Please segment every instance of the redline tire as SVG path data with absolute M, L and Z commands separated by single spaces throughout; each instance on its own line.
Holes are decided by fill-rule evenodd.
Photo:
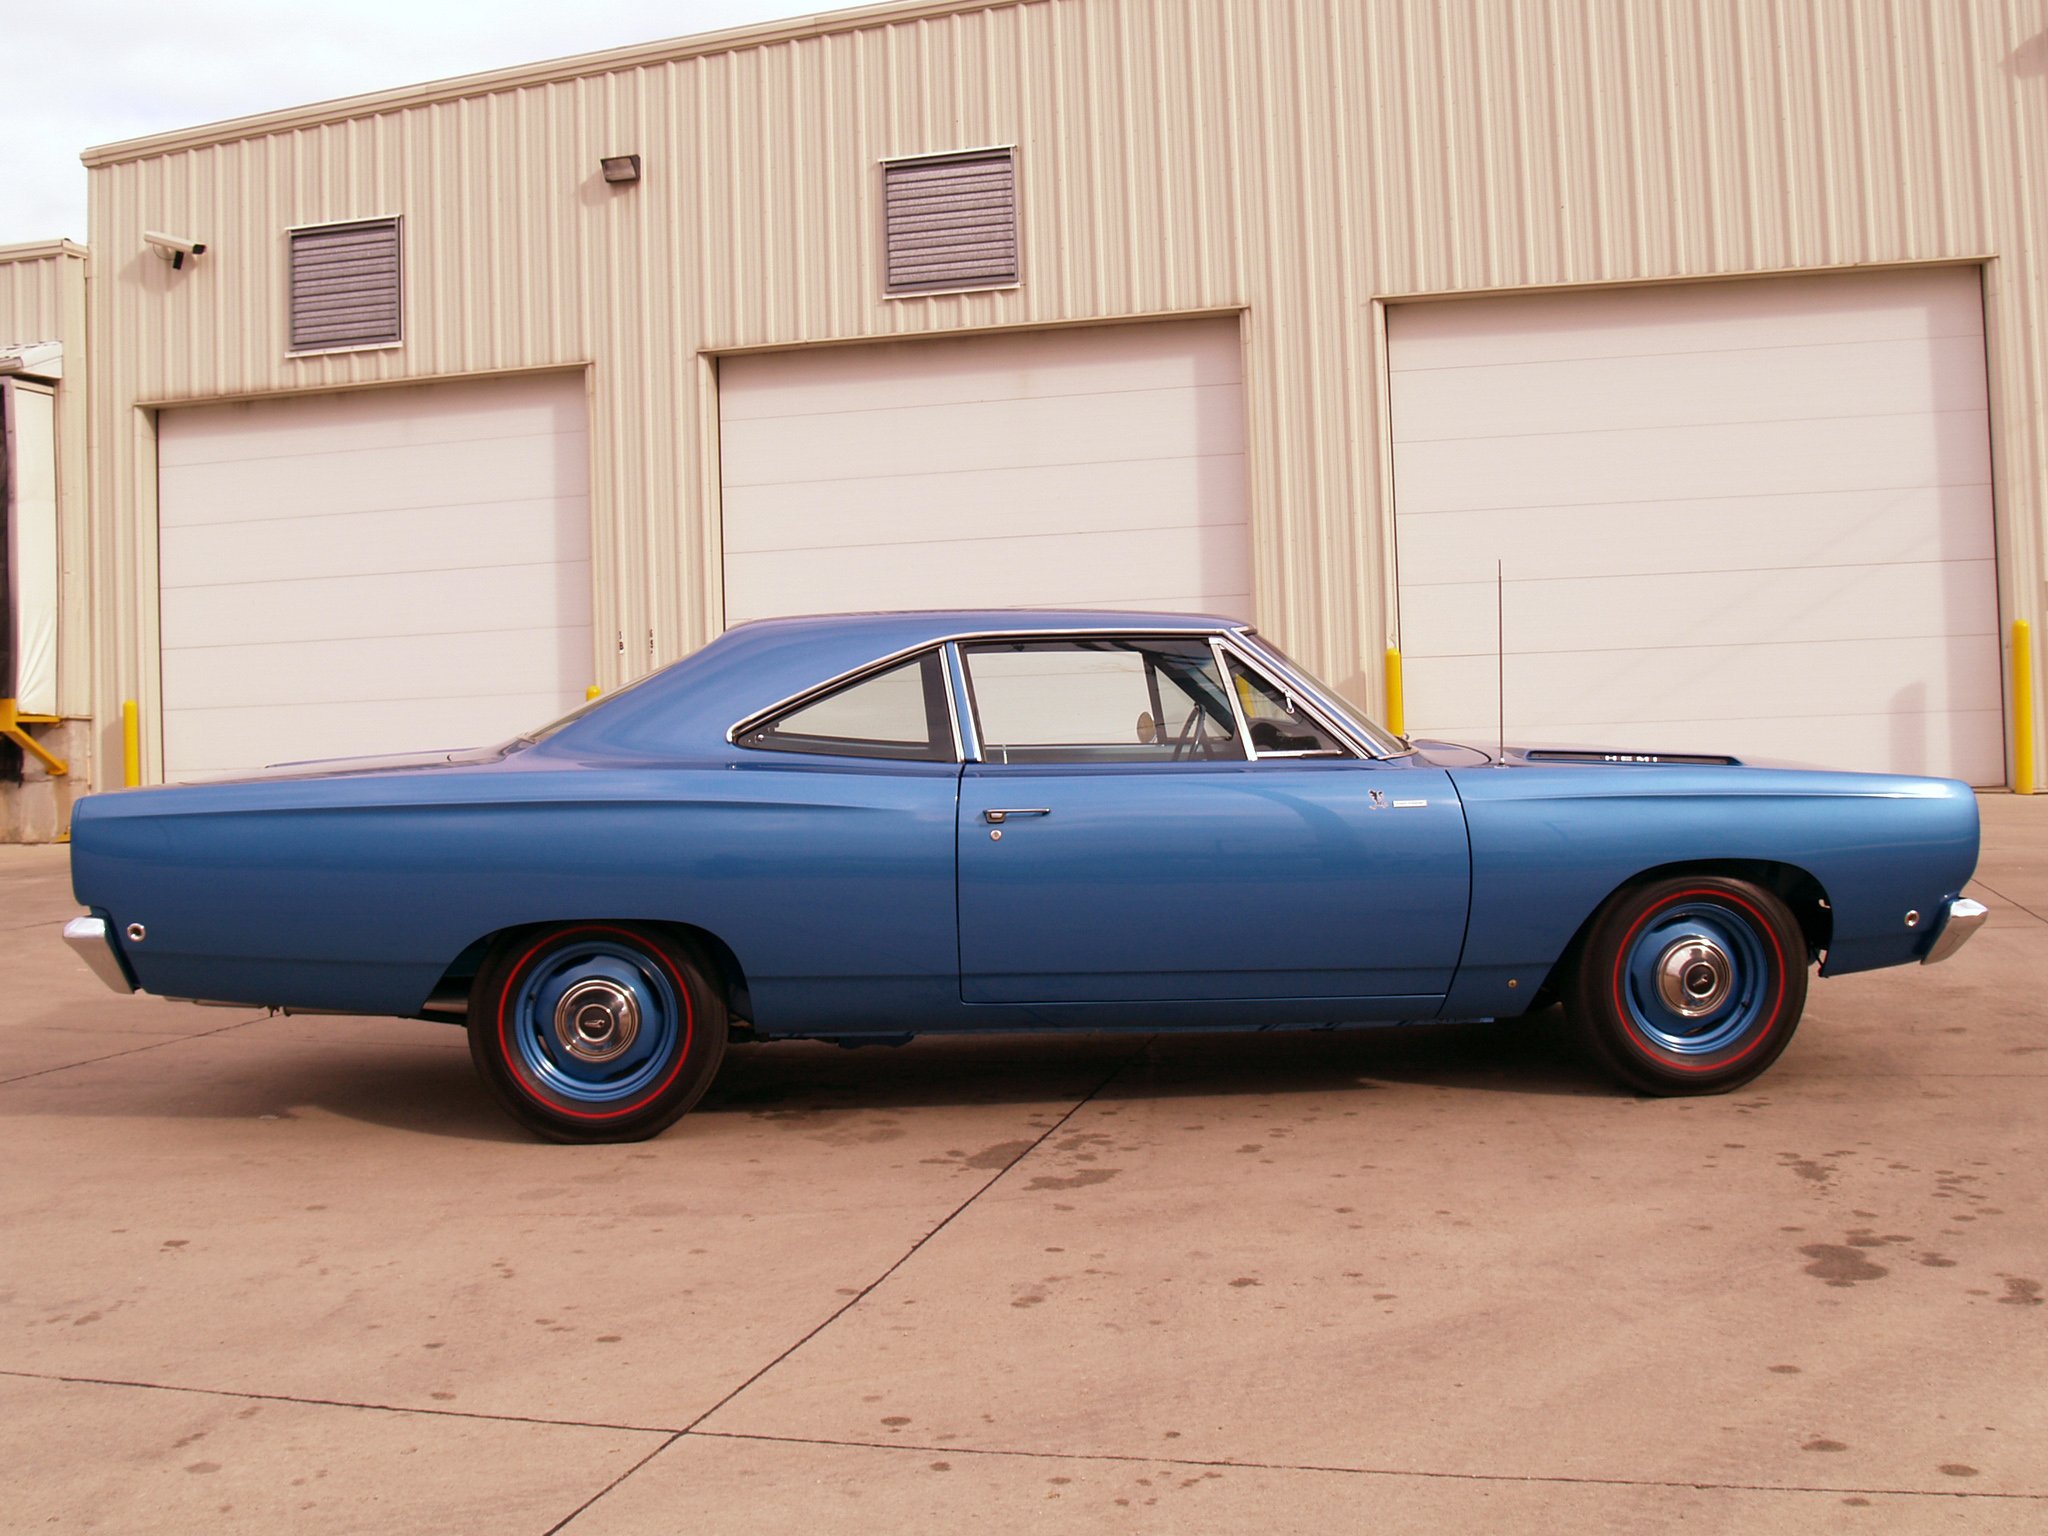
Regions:
M 1669 1096 L 1720 1093 L 1748 1083 L 1772 1065 L 1790 1042 L 1803 1011 L 1808 978 L 1808 946 L 1794 918 L 1779 897 L 1749 882 L 1720 876 L 1677 876 L 1650 881 L 1618 892 L 1600 911 L 1564 990 L 1565 1007 L 1594 1061 L 1625 1084 L 1647 1094 Z
M 516 1120 L 540 1137 L 563 1142 L 618 1142 L 645 1139 L 667 1128 L 697 1102 L 713 1080 L 724 1055 L 728 1030 L 723 1001 L 692 953 L 661 929 L 638 924 L 595 921 L 512 935 L 494 947 L 473 984 L 467 1029 L 472 1059 L 487 1089 Z

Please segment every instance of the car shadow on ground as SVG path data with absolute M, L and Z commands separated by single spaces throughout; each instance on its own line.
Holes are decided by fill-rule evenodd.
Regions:
M 818 1041 L 733 1045 L 722 1071 L 690 1119 L 761 1115 L 796 1123 L 809 1114 L 1071 1102 L 1097 1093 L 1105 1100 L 1268 1097 L 1408 1086 L 1523 1095 L 1599 1096 L 1620 1092 L 1577 1059 L 1561 1016 L 1556 1011 L 1492 1024 L 1429 1024 L 1367 1029 L 1245 1032 L 1033 1034 L 978 1037 L 928 1036 L 901 1045 L 846 1048 Z M 13 1106 L 13 1113 L 221 1120 L 292 1120 L 317 1113 L 402 1131 L 472 1141 L 517 1143 L 531 1139 L 492 1102 L 474 1073 L 466 1050 L 440 1039 L 402 1044 L 337 1036 L 269 1051 L 254 1040 L 230 1068 L 182 1076 L 168 1060 L 158 1071 Z
M 1514 1021 L 1341 1030 L 1003 1036 L 986 1038 L 926 1037 L 900 1047 L 843 1048 L 813 1043 L 739 1045 L 695 1114 L 915 1108 L 1045 1101 L 1097 1093 L 1107 1100 L 1270 1096 L 1343 1092 L 1369 1087 L 1425 1086 L 1526 1095 L 1597 1096 L 1619 1091 L 1578 1059 L 1562 1016 L 1554 1011 Z

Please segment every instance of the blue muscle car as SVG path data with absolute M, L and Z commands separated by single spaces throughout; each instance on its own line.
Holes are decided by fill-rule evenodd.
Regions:
M 72 943 L 116 989 L 300 1011 L 410 1016 L 463 1022 L 482 1081 L 520 1122 L 548 1138 L 613 1141 L 654 1135 L 700 1098 L 732 1038 L 892 1039 L 927 1031 L 1302 1025 L 1515 1016 L 1560 1000 L 1597 1058 L 1627 1086 L 1657 1095 L 1727 1091 L 1768 1068 L 1794 1034 L 1814 959 L 1824 975 L 1944 958 L 1984 919 L 1963 895 L 1979 846 L 1973 794 L 1949 780 L 1761 768 L 1714 756 L 1529 750 L 1504 755 L 1395 738 L 1368 721 L 1246 626 L 1209 617 L 985 612 L 821 617 L 757 622 L 528 736 L 485 750 L 292 766 L 237 781 L 93 796 L 74 812 Z

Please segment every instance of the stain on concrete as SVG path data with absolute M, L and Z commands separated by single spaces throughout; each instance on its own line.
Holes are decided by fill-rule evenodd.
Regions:
M 1260 1286 L 1262 1282 L 1252 1277 L 1238 1277 L 1228 1282 L 1232 1288 L 1243 1288 Z
M 2044 1303 L 2042 1282 L 2027 1278 L 2002 1275 L 2008 1293 L 1999 1299 L 2002 1304 L 2025 1306 L 2038 1306 Z
M 1035 1142 L 1029 1140 L 1013 1140 L 994 1144 L 962 1159 L 964 1167 L 980 1170 L 991 1171 L 1005 1168 L 1030 1151 Z
M 941 1460 L 929 1463 L 929 1469 L 936 1472 L 947 1472 L 951 1470 L 952 1466 L 950 1462 Z
M 1980 1474 L 1978 1469 L 1971 1465 L 1959 1463 L 1946 1463 L 1940 1465 L 1938 1470 L 1945 1475 L 1953 1477 L 1974 1477 Z
M 1802 1179 L 1824 1186 L 1828 1184 L 1837 1170 L 1835 1165 L 1822 1163 L 1817 1160 L 1794 1153 L 1780 1153 L 1780 1164 Z
M 1027 1308 L 1041 1304 L 1048 1298 L 1043 1292 L 1031 1291 L 1012 1299 L 1011 1305 L 1015 1308 Z
M 1836 1244 L 1808 1244 L 1798 1250 L 1811 1261 L 1805 1268 L 1805 1272 L 1834 1287 L 1849 1287 L 1861 1282 L 1883 1278 L 1891 1272 L 1886 1267 L 1870 1262 L 1858 1248 Z
M 1801 1449 L 1806 1452 L 1843 1452 L 1849 1449 L 1846 1443 L 1827 1438 L 1815 1438 L 1802 1444 Z
M 1066 1177 L 1043 1175 L 1032 1177 L 1027 1190 L 1065 1190 L 1082 1188 L 1103 1183 L 1115 1177 L 1122 1170 L 1112 1168 L 1083 1170 Z
M 891 1429 L 899 1429 L 912 1423 L 911 1417 L 900 1415 L 884 1416 L 880 1422 Z
M 208 1474 L 220 1471 L 223 1464 L 210 1461 L 201 1461 L 186 1465 L 184 1469 L 187 1473 L 200 1474 Z
M 1914 1255 L 1916 1262 L 1926 1267 L 1943 1268 L 1956 1267 L 1956 1261 L 1938 1252 L 1932 1251 L 1924 1251 Z
M 1778 1364 L 1768 1367 L 1769 1372 L 1777 1374 L 1800 1374 L 1803 1369 L 1795 1365 L 1787 1364 Z

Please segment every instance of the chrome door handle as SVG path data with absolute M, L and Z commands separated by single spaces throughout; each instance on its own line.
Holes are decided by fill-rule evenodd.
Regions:
M 1050 814 L 1050 808 L 1012 808 L 1008 809 L 986 809 L 982 813 L 986 822 L 993 825 L 999 825 L 1011 817 L 1046 816 Z

